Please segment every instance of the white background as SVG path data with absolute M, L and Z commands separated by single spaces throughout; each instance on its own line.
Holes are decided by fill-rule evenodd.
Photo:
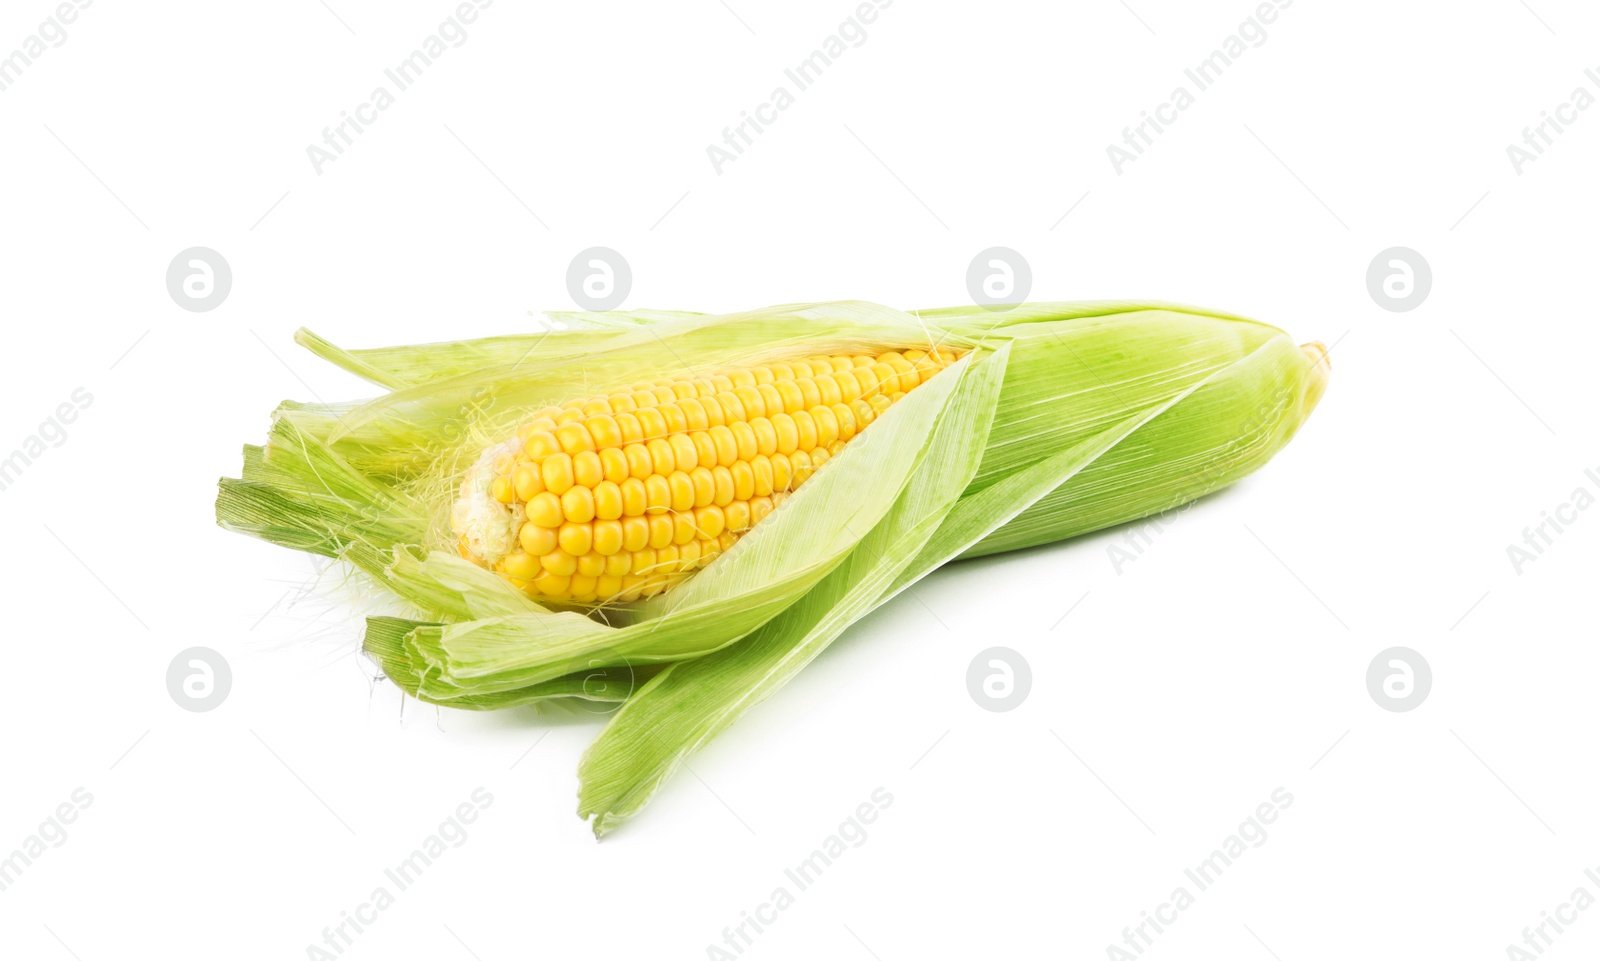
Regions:
M 10 452 L 80 386 L 94 403 L 0 498 L 6 612 L 0 855 L 19 844 L 80 786 L 94 802 L 0 897 L 0 937 L 10 958 L 300 958 L 480 785 L 494 802 L 453 848 L 343 953 L 345 958 L 700 958 L 879 786 L 895 800 L 853 847 L 745 950 L 744 957 L 897 959 L 980 956 L 1100 958 L 1280 785 L 1295 799 L 1254 847 L 1143 953 L 1146 958 L 1498 958 L 1600 866 L 1594 779 L 1598 509 L 1587 512 L 1519 575 L 1505 551 L 1600 469 L 1594 414 L 1597 108 L 1517 175 L 1505 150 L 1600 67 L 1600 12 L 1576 0 L 1296 3 L 1120 177 L 1106 151 L 1254 10 L 1251 2 L 896 3 L 738 160 L 716 175 L 705 150 L 849 16 L 853 3 L 496 4 L 320 176 L 305 152 L 453 10 L 449 2 L 99 3 L 0 95 L 5 319 L 0 451 Z M 1034 266 L 1032 299 L 1165 298 L 1250 314 L 1335 346 L 1332 388 L 1300 437 L 1263 471 L 1184 514 L 1119 573 L 1107 555 L 1123 531 L 945 569 L 862 622 L 800 678 L 689 763 L 640 817 L 598 845 L 575 815 L 575 764 L 601 719 L 518 710 L 485 715 L 407 706 L 355 651 L 369 598 L 316 576 L 307 558 L 214 527 L 213 489 L 282 398 L 357 398 L 373 390 L 293 347 L 298 325 L 354 347 L 528 330 L 531 310 L 571 307 L 563 276 L 574 252 L 598 243 L 624 251 L 635 272 L 629 306 L 719 311 L 810 299 L 864 298 L 906 308 L 964 303 L 966 263 L 985 246 L 1016 247 Z M 235 273 L 231 297 L 210 314 L 180 311 L 163 286 L 169 260 L 196 244 L 221 250 Z M 1410 714 L 1380 711 L 1364 686 L 1368 661 L 1394 644 L 1422 651 L 1435 673 L 1431 697 Z M 181 711 L 164 686 L 168 661 L 195 644 L 216 648 L 233 663 L 233 694 L 210 714 Z M 1409 314 L 1380 310 L 1365 289 L 1367 263 L 1394 244 L 1416 248 L 1433 265 L 1433 294 Z M 973 654 L 999 642 L 1027 656 L 1035 686 L 1019 710 L 980 711 L 964 687 Z M 0 11 L 0 54 L 35 31 L 52 4 L 17 0 Z M 1590 909 L 1545 954 L 1578 959 L 1600 950 L 1600 910 Z

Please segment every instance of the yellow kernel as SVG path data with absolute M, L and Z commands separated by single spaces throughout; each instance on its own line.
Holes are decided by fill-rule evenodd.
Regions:
M 685 426 L 682 430 L 703 430 L 710 425 L 704 407 L 696 400 L 692 398 L 677 403 L 684 419 Z
M 726 424 L 732 424 L 746 419 L 746 412 L 738 397 L 730 391 L 716 395 L 715 400 L 723 409 Z
M 607 574 L 597 577 L 595 591 L 596 599 L 602 602 L 607 602 L 615 598 L 621 592 L 622 576 Z
M 676 394 L 670 386 L 670 382 L 667 384 L 662 384 L 658 381 L 658 385 L 651 390 L 656 399 L 656 404 L 658 408 L 664 405 L 669 404 L 676 400 Z
M 763 415 L 770 418 L 773 414 L 783 412 L 785 408 L 782 396 L 773 384 L 769 383 L 758 384 L 756 389 L 762 401 Z
M 695 539 L 679 546 L 679 564 L 680 570 L 689 571 L 698 567 L 702 551 L 703 540 Z
M 726 531 L 716 540 L 720 551 L 725 552 L 731 549 L 738 539 L 738 535 L 731 531 Z
M 526 522 L 521 527 L 519 533 L 519 542 L 523 550 L 534 557 L 540 556 L 555 549 L 558 544 L 558 538 L 556 533 L 553 529 L 541 526 L 532 522 Z
M 789 486 L 791 490 L 803 484 L 813 473 L 813 467 L 809 452 L 802 450 L 797 450 L 788 456 L 792 465 L 792 482 Z
M 609 395 L 608 399 L 611 405 L 613 414 L 617 414 L 634 411 L 637 406 L 629 393 L 620 392 Z
M 775 452 L 778 448 L 776 429 L 772 421 L 765 417 L 753 418 L 749 425 L 754 435 L 757 453 L 764 455 L 769 455 Z
M 582 451 L 593 450 L 595 446 L 593 439 L 584 424 L 580 422 L 571 422 L 558 427 L 556 435 L 563 451 L 572 454 Z
M 506 574 L 525 580 L 532 579 L 539 573 L 540 567 L 538 559 L 533 555 L 521 551 L 508 554 L 502 561 Z
M 697 391 L 691 379 L 679 379 L 673 381 L 670 386 L 672 388 L 675 398 L 680 401 L 692 397 L 697 396 Z
M 544 490 L 541 473 L 529 464 L 519 464 L 512 475 L 512 485 L 518 500 L 525 502 Z
M 723 374 L 713 374 L 710 379 L 716 390 L 716 394 L 731 391 L 735 385 L 729 377 Z
M 578 523 L 586 523 L 595 517 L 595 503 L 592 490 L 585 487 L 574 486 L 561 496 L 562 513 L 566 520 Z
M 880 360 L 884 361 L 898 376 L 896 380 L 892 382 L 886 379 L 884 386 L 885 391 L 891 393 L 908 391 L 918 385 L 920 381 L 913 366 L 901 353 L 890 352 L 880 356 Z
M 869 402 L 873 409 L 876 415 L 880 416 L 891 407 L 894 402 L 893 396 L 882 393 L 878 393 L 869 398 Z
M 818 447 L 811 452 L 812 465 L 816 469 L 820 469 L 832 456 L 828 449 L 823 447 Z
M 853 411 L 846 403 L 833 405 L 830 409 L 835 417 L 838 427 L 839 440 L 848 441 L 855 435 L 857 428 Z
M 690 471 L 689 476 L 694 489 L 693 506 L 702 507 L 712 503 L 715 492 L 715 483 L 713 475 L 709 468 L 701 466 Z
M 776 382 L 774 386 L 782 401 L 782 410 L 788 414 L 805 408 L 805 399 L 801 390 L 795 381 L 790 380 Z
M 574 600 L 583 602 L 596 600 L 596 593 L 597 577 L 578 574 L 572 577 L 569 583 L 568 592 Z
M 730 470 L 727 466 L 718 465 L 712 469 L 714 485 L 713 504 L 724 507 L 734 499 L 734 480 Z
M 774 490 L 774 472 L 770 458 L 764 454 L 759 454 L 750 460 L 750 467 L 753 477 L 753 494 L 758 497 L 769 495 Z
M 739 460 L 730 469 L 734 483 L 734 494 L 736 502 L 746 500 L 753 495 L 755 481 L 752 469 L 749 462 Z
M 524 453 L 530 461 L 538 461 L 545 457 L 560 451 L 561 447 L 554 434 L 540 430 L 530 435 L 524 446 Z
M 617 413 L 615 416 L 623 444 L 637 443 L 643 439 L 643 431 L 636 412 Z
M 839 388 L 841 396 L 841 402 L 846 403 L 861 396 L 863 392 L 862 388 L 852 369 L 834 373 L 832 378 Z
M 593 442 L 595 448 L 604 449 L 619 446 L 621 442 L 621 431 L 616 419 L 609 414 L 594 417 L 585 422 L 585 427 Z
M 642 517 L 629 517 L 623 520 L 623 550 L 633 553 L 643 549 L 649 542 L 650 531 L 648 521 Z
M 654 465 L 649 451 L 645 444 L 638 443 L 626 445 L 624 452 L 628 462 L 630 475 L 641 480 L 650 476 L 654 471 Z
M 495 500 L 504 504 L 510 504 L 515 499 L 515 492 L 512 482 L 504 477 L 495 477 L 491 484 L 491 493 Z
M 698 463 L 698 449 L 689 434 L 680 432 L 670 436 L 668 442 L 672 450 L 674 464 L 676 469 L 687 472 L 693 470 Z
M 571 456 L 563 451 L 546 456 L 540 463 L 543 483 L 547 491 L 558 496 L 563 494 L 572 487 L 575 481 Z
M 770 422 L 773 426 L 775 438 L 775 450 L 780 453 L 787 454 L 795 450 L 799 442 L 798 429 L 794 418 L 789 413 L 780 413 L 770 417 Z
M 753 387 L 757 383 L 754 375 L 750 370 L 741 368 L 729 371 L 727 375 L 734 389 Z
M 810 413 L 817 428 L 817 444 L 824 447 L 839 437 L 839 424 L 831 408 L 827 406 L 819 406 L 811 409 Z
M 719 460 L 716 443 L 709 431 L 705 430 L 696 430 L 689 435 L 696 449 L 696 464 L 707 467 L 714 466 Z
M 829 406 L 842 401 L 842 395 L 839 384 L 833 375 L 825 375 L 812 379 L 817 388 L 821 401 L 820 405 L 813 405 L 812 410 L 817 406 Z
M 581 451 L 573 456 L 574 478 L 576 484 L 583 487 L 592 488 L 602 481 L 604 474 L 602 464 L 598 455 L 593 451 Z
M 725 529 L 726 523 L 725 516 L 722 508 L 712 505 L 699 508 L 695 513 L 695 523 L 701 537 L 715 538 Z
M 539 526 L 553 529 L 559 527 L 564 519 L 562 504 L 559 498 L 548 490 L 537 495 L 526 505 L 526 519 Z
M 823 402 L 823 395 L 818 386 L 816 378 L 807 378 L 796 381 L 796 385 L 800 391 L 803 399 L 803 409 L 808 409 Z
M 566 597 L 571 580 L 570 576 L 560 576 L 545 572 L 534 579 L 532 585 L 539 594 L 552 599 L 562 599 Z
M 671 515 L 666 513 L 649 515 L 648 519 L 650 534 L 649 547 L 658 549 L 672 543 L 675 527 Z
M 575 556 L 561 550 L 557 550 L 542 556 L 538 561 L 546 572 L 561 576 L 569 576 L 577 571 L 577 560 Z
M 584 419 L 584 414 L 580 407 L 573 406 L 569 406 L 562 409 L 556 419 L 556 423 L 558 427 L 569 423 L 579 422 Z
M 605 571 L 605 557 L 597 552 L 592 551 L 581 555 L 577 559 L 577 571 L 579 575 L 590 577 L 597 577 Z
M 722 407 L 713 394 L 709 396 L 702 396 L 696 400 L 706 417 L 706 421 L 709 427 L 724 425 L 727 419 Z
M 678 571 L 679 557 L 679 552 L 676 546 L 669 544 L 657 550 L 656 565 L 658 573 L 665 575 Z
M 664 436 L 667 432 L 665 419 L 660 412 L 653 407 L 639 409 L 635 415 L 638 419 L 645 439 L 651 439 Z
M 751 500 L 750 505 L 752 526 L 758 524 L 765 518 L 770 515 L 776 507 L 770 497 L 760 496 Z
M 603 521 L 610 521 L 621 517 L 623 513 L 623 502 L 621 490 L 617 484 L 609 480 L 604 480 L 594 487 L 594 496 L 595 516 Z
M 875 376 L 876 384 L 873 393 L 880 393 L 894 389 L 898 383 L 898 375 L 894 368 L 886 363 L 880 361 L 867 368 Z
M 645 548 L 631 553 L 632 572 L 633 576 L 644 578 L 652 574 L 656 561 L 656 550 Z
M 618 485 L 630 475 L 629 465 L 626 455 L 621 448 L 613 447 L 602 450 L 599 455 L 603 478 Z
M 647 442 L 646 448 L 651 457 L 653 468 L 652 473 L 665 475 L 670 473 L 676 468 L 675 459 L 671 445 L 665 438 L 655 438 Z
M 605 572 L 607 576 L 623 577 L 631 572 L 631 553 L 625 550 L 606 557 Z
M 807 451 L 815 447 L 817 443 L 818 431 L 816 423 L 809 410 L 803 410 L 792 415 L 797 429 L 797 449 Z
M 735 438 L 739 460 L 748 460 L 756 455 L 758 448 L 755 432 L 749 423 L 742 421 L 729 426 Z
M 635 517 L 643 514 L 648 506 L 648 498 L 646 489 L 643 481 L 636 477 L 629 477 L 619 485 L 623 504 L 623 515 L 629 517 Z
M 747 420 L 765 416 L 765 403 L 759 391 L 753 386 L 737 387 L 733 393 L 741 404 Z
M 692 541 L 696 535 L 696 528 L 694 516 L 691 512 L 683 512 L 673 514 L 674 531 L 673 536 L 673 543 L 681 545 Z
M 645 513 L 657 513 L 669 510 L 672 497 L 670 485 L 665 477 L 659 474 L 653 474 L 644 481 L 647 501 Z
M 623 541 L 623 527 L 620 520 L 611 519 L 595 521 L 592 527 L 592 549 L 603 556 L 609 556 L 617 553 L 622 549 Z
M 676 401 L 657 407 L 664 420 L 669 434 L 677 433 L 687 430 L 687 419 Z
M 855 368 L 852 373 L 860 388 L 860 393 L 856 399 L 867 396 L 877 391 L 880 381 L 872 366 L 861 365 Z
M 698 566 L 702 568 L 706 566 L 720 553 L 720 549 L 715 539 L 703 539 L 697 542 L 699 549 L 699 557 Z
M 589 524 L 570 521 L 563 524 L 559 531 L 559 543 L 561 550 L 576 557 L 588 553 L 593 545 L 593 531 Z
M 693 482 L 689 474 L 681 470 L 674 470 L 667 478 L 671 496 L 670 506 L 673 511 L 686 511 L 692 507 L 695 499 L 695 490 Z
M 769 458 L 773 477 L 772 484 L 774 493 L 789 490 L 793 475 L 793 469 L 790 456 L 782 453 L 775 453 Z
M 734 463 L 738 456 L 738 443 L 732 430 L 725 426 L 712 427 L 708 432 L 716 448 L 716 458 L 715 463 L 725 467 Z
M 772 373 L 774 383 L 780 382 L 786 380 L 792 380 L 797 376 L 792 365 L 787 362 L 776 362 L 767 366 Z
M 651 408 L 658 402 L 652 390 L 646 388 L 633 391 L 632 396 L 638 406 L 634 413 Z
M 738 500 L 728 505 L 724 510 L 727 528 L 725 532 L 742 533 L 750 527 L 750 508 L 748 502 L 744 500 Z

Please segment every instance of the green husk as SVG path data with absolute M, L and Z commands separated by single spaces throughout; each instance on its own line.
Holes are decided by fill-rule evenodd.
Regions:
M 391 391 L 362 405 L 283 404 L 264 448 L 247 448 L 241 479 L 220 482 L 218 523 L 280 544 L 346 560 L 412 605 L 415 618 L 371 618 L 364 647 L 401 689 L 423 700 L 471 709 L 493 709 L 560 698 L 622 703 L 580 766 L 580 813 L 602 834 L 638 811 L 683 759 L 792 677 L 853 622 L 950 559 L 1025 547 L 1136 519 L 1193 500 L 1256 469 L 1288 442 L 1322 394 L 1326 354 L 1296 347 L 1279 329 L 1241 318 L 1168 305 L 1115 303 L 1025 305 L 1001 312 L 966 307 L 907 314 L 867 303 L 792 305 L 721 317 L 664 311 L 559 315 L 552 331 L 443 344 L 346 352 L 305 331 L 304 346 Z M 444 521 L 464 469 L 532 408 L 687 367 L 695 371 L 843 351 L 939 345 L 972 351 L 889 410 L 782 506 L 706 570 L 653 600 L 590 612 L 545 607 L 452 552 Z

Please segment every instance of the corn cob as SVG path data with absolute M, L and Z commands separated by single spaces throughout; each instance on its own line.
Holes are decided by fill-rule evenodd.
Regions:
M 792 676 L 854 621 L 946 561 L 1059 539 L 1162 511 L 1220 488 L 1266 463 L 1302 425 L 1327 386 L 1327 353 L 1259 322 L 1187 308 L 1122 303 L 1025 305 L 999 314 L 971 307 L 907 314 L 868 304 L 838 302 L 717 316 L 656 312 L 563 315 L 559 333 L 347 353 L 304 331 L 298 339 L 316 353 L 392 391 L 363 405 L 283 405 L 265 447 L 246 447 L 243 477 L 221 481 L 216 512 L 222 526 L 350 562 L 417 609 L 415 618 L 371 618 L 364 648 L 407 693 L 435 703 L 482 710 L 570 697 L 624 702 L 581 764 L 581 811 L 601 834 L 639 810 L 679 761 Z M 854 422 L 851 436 L 802 438 L 796 414 L 842 413 L 798 385 L 830 380 Z M 795 424 L 793 452 L 778 427 L 779 407 Z M 639 385 L 595 396 L 593 383 Z M 693 376 L 662 379 L 692 358 Z M 809 480 L 794 456 L 809 444 Z M 792 407 L 789 374 L 802 398 Z
M 722 371 L 703 378 L 666 378 L 536 411 L 511 440 L 486 450 L 465 480 L 451 517 L 461 556 L 504 575 L 511 584 L 544 602 L 630 602 L 676 585 L 728 549 L 891 405 L 959 358 L 960 352 L 937 348 L 804 359 Z

